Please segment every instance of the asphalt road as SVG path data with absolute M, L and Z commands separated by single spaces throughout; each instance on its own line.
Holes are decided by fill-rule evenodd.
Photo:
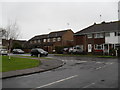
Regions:
M 79 57 L 65 57 L 49 55 L 48 57 L 59 59 L 67 63 L 65 65 L 61 67 L 50 71 L 39 73 L 23 76 L 6 79 L 3 79 L 2 84 L 4 89 L 5 88 L 31 88 L 31 90 L 35 90 L 39 88 L 117 88 L 118 86 L 118 64 L 117 59 L 107 58 L 97 58 Z

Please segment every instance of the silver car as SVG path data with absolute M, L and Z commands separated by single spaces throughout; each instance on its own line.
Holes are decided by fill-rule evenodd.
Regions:
M 0 49 L 0 55 L 8 55 L 8 53 L 7 49 Z

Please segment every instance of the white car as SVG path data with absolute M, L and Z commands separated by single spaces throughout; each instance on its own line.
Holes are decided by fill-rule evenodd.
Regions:
M 79 53 L 82 53 L 84 51 L 78 46 L 73 46 L 75 47 L 70 47 L 69 49 L 69 53 L 75 53 L 73 54 L 77 53 L 75 54 Z
M 8 53 L 7 49 L 0 49 L 0 55 L 8 55 Z
M 24 54 L 24 51 L 20 49 L 13 49 L 12 53 L 13 51 L 13 54 Z

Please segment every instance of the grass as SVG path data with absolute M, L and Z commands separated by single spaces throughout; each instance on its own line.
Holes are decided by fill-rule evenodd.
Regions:
M 42 63 L 38 60 L 31 59 L 25 58 L 13 57 L 12 56 L 10 61 L 8 58 L 8 56 L 1 56 L 0 57 L 1 58 L 2 57 L 2 59 L 1 59 L 0 58 L 0 62 L 2 61 L 2 70 L 0 70 L 0 72 L 4 72 L 18 70 L 24 69 L 31 68 L 39 66 L 40 63 Z
M 16 55 L 14 56 L 23 57 L 33 58 L 39 58 L 37 56 L 24 56 L 20 55 Z M 43 57 L 39 57 L 40 60 L 41 59 L 50 59 L 52 58 Z
M 113 56 L 101 55 L 97 55 L 89 54 L 85 55 L 73 54 L 55 54 L 55 56 L 75 56 L 88 57 L 95 57 L 108 58 L 116 58 L 118 56 Z

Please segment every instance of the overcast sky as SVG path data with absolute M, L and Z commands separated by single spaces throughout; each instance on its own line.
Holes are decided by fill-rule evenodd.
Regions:
M 0 8 L 2 7 L 2 23 L 0 20 L 0 27 L 4 27 L 9 23 L 7 22 L 12 22 L 17 21 L 17 23 L 19 27 L 21 35 L 19 38 L 19 39 L 23 40 L 27 40 L 31 38 L 36 35 L 45 34 L 47 34 L 52 31 L 56 31 L 68 29 L 72 29 L 74 33 L 93 24 L 95 23 L 93 22 L 99 23 L 102 21 L 110 22 L 113 21 L 117 21 L 118 19 L 118 0 L 115 0 L 115 2 L 108 2 L 110 1 L 105 2 L 101 1 L 102 2 L 6 2 L 2 3 L 2 6 L 0 3 Z M 101 18 L 100 16 L 101 14 Z

